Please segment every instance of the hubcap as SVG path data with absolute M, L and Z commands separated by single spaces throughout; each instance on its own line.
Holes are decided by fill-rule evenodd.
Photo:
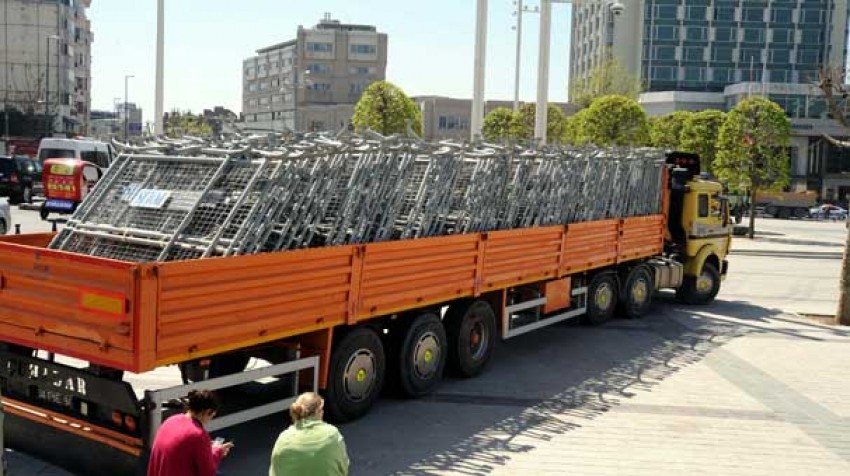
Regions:
M 351 356 L 346 364 L 345 371 L 343 378 L 345 393 L 348 398 L 353 401 L 360 401 L 368 397 L 374 385 L 375 377 L 375 358 L 372 352 L 367 349 L 360 349 Z
M 645 280 L 639 278 L 634 284 L 632 290 L 632 294 L 634 301 L 638 304 L 642 304 L 646 302 L 648 295 L 648 286 Z
M 418 378 L 425 380 L 432 378 L 436 372 L 440 359 L 440 350 L 439 340 L 434 332 L 428 332 L 420 336 L 420 337 L 414 349 L 414 371 Z
M 486 354 L 489 343 L 489 331 L 480 321 L 473 323 L 471 330 L 469 346 L 470 348 L 470 353 L 473 360 L 479 360 Z
M 598 309 L 605 311 L 609 309 L 613 300 L 613 291 L 611 287 L 607 282 L 597 288 L 594 297 L 594 301 Z
M 707 273 L 703 272 L 697 280 L 697 289 L 702 293 L 706 293 L 710 292 L 713 286 L 713 280 L 711 276 Z

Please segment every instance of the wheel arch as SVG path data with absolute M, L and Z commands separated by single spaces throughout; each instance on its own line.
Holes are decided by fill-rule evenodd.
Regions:
M 689 257 L 686 262 L 684 268 L 684 274 L 687 276 L 698 277 L 701 271 L 704 263 L 708 262 L 714 264 L 719 271 L 721 269 L 719 255 L 716 246 L 710 244 L 706 244 L 701 248 L 694 257 Z

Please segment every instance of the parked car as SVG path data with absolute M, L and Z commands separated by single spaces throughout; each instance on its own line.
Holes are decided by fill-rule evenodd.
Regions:
M 846 220 L 848 216 L 848 210 L 832 204 L 822 204 L 809 210 L 809 214 L 810 218 L 821 219 L 831 219 Z
M 45 138 L 41 140 L 38 152 L 38 162 L 42 164 L 48 159 L 60 159 L 64 158 L 80 160 L 90 162 L 103 169 L 108 168 L 113 161 L 116 155 L 114 150 L 111 144 L 83 138 L 74 139 L 54 138 Z
M 25 156 L 0 156 L 0 196 L 9 197 L 9 202 L 13 204 L 22 203 L 32 203 L 33 195 L 43 193 L 42 180 L 42 167 L 37 161 Z
M 4 198 L 0 198 L 0 235 L 4 235 L 8 233 L 12 225 L 10 207 L 8 200 Z

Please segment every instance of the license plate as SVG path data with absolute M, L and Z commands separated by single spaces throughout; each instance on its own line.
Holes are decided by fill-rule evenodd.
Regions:
M 45 201 L 45 206 L 47 209 L 67 211 L 71 211 L 74 206 L 74 201 L 55 199 L 49 199 Z

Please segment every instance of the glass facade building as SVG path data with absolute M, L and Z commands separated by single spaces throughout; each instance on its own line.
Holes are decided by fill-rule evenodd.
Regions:
M 722 92 L 727 85 L 740 82 L 809 83 L 816 79 L 823 64 L 842 69 L 845 64 L 845 43 L 847 36 L 847 0 L 624 0 L 625 10 L 618 15 L 613 14 L 608 0 L 584 0 L 575 4 L 573 11 L 573 37 L 570 73 L 571 82 L 588 76 L 596 66 L 613 57 L 642 81 L 646 91 L 689 91 Z

